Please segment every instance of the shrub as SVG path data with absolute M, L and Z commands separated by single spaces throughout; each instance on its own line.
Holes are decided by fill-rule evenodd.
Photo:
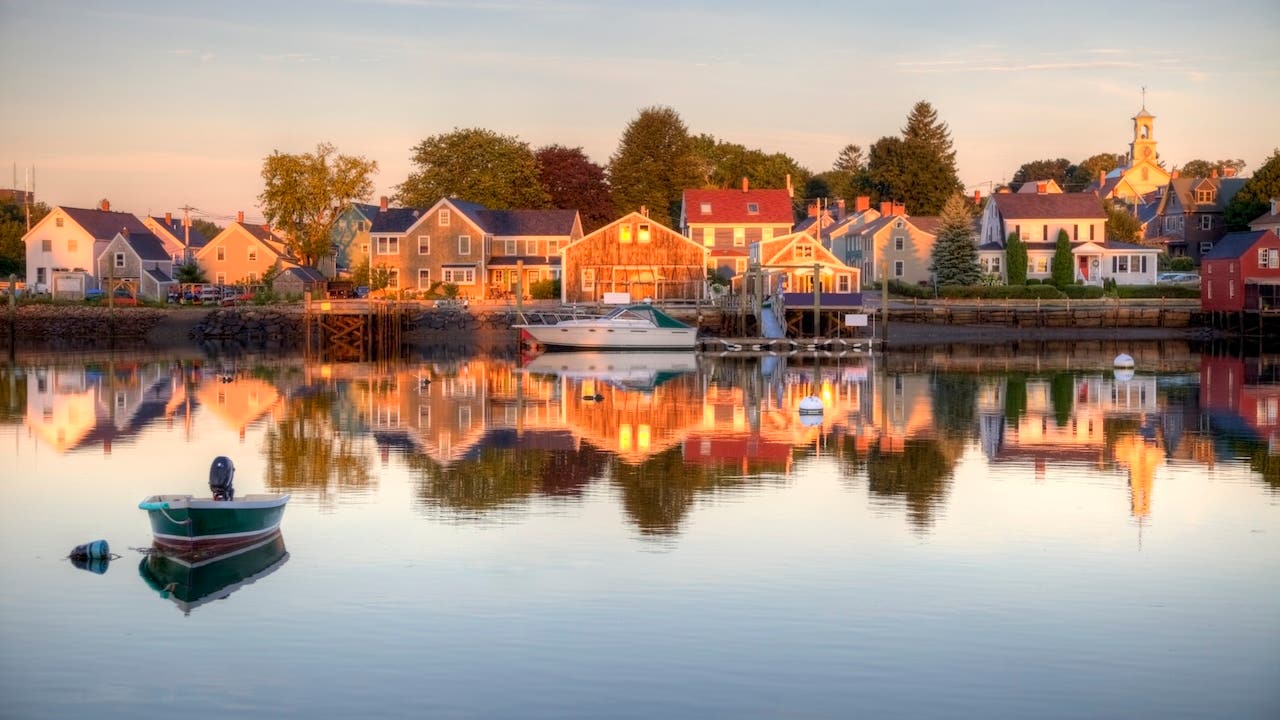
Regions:
M 530 285 L 530 294 L 531 298 L 541 300 L 552 299 L 550 300 L 559 299 L 561 290 L 559 279 L 549 279 L 535 282 Z
M 1197 268 L 1192 258 L 1188 257 L 1174 257 L 1169 260 L 1169 270 L 1177 272 L 1188 272 L 1193 271 Z
M 1104 288 L 1100 286 L 1071 285 L 1061 289 L 1066 296 L 1071 299 L 1097 299 L 1102 297 L 1106 294 Z
M 1199 287 L 1175 285 L 1149 285 L 1145 286 L 1116 286 L 1116 296 L 1120 298 L 1132 299 L 1169 298 L 1199 298 L 1201 295 Z
M 997 286 L 993 287 L 975 286 L 945 286 L 939 289 L 939 295 L 945 298 L 966 299 L 1062 299 L 1063 293 L 1051 285 L 1038 285 L 1036 286 Z
M 932 298 L 934 295 L 932 288 L 906 283 L 899 280 L 890 280 L 888 284 L 889 293 L 893 295 L 917 298 Z

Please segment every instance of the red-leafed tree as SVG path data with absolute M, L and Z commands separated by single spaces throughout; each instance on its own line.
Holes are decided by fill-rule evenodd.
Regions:
M 579 210 L 584 232 L 590 232 L 614 220 L 614 208 L 604 167 L 591 161 L 580 148 L 570 148 L 560 145 L 550 145 L 538 149 L 535 154 L 538 165 L 539 180 L 550 197 L 554 208 Z

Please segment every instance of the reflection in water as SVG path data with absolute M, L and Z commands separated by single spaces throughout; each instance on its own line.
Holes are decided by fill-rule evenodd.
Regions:
M 678 533 L 696 503 L 731 488 L 788 481 L 796 467 L 818 457 L 833 459 L 844 487 L 866 491 L 879 507 L 902 513 L 914 530 L 928 532 L 946 506 L 958 461 L 976 451 L 989 466 L 1025 464 L 1029 479 L 1043 483 L 1053 468 L 1072 467 L 1103 471 L 1127 483 L 1130 515 L 1141 522 L 1154 513 L 1160 473 L 1170 462 L 1211 466 L 1228 458 L 1243 457 L 1267 485 L 1280 490 L 1280 374 L 1271 358 L 1203 357 L 1196 373 L 1115 375 L 1110 368 L 1064 367 L 1043 359 L 1043 369 L 993 373 L 924 371 L 886 372 L 867 357 L 823 363 L 807 358 L 771 357 L 761 361 L 653 353 L 625 355 L 575 353 L 541 356 L 521 366 L 507 359 L 461 357 L 394 364 L 306 364 L 298 360 L 238 360 L 235 368 L 209 372 L 200 362 L 108 361 L 75 365 L 7 366 L 0 370 L 0 422 L 22 425 L 34 444 L 60 453 L 111 452 L 112 442 L 131 441 L 145 429 L 195 444 L 200 416 L 239 435 L 260 433 L 268 488 L 326 501 L 376 490 L 380 464 L 409 470 L 420 507 L 470 520 L 546 497 L 581 498 L 594 483 L 615 492 L 627 515 L 644 536 Z M 798 414 L 799 400 L 814 394 L 825 409 L 818 425 L 806 425 Z
M 282 534 L 278 531 L 246 546 L 229 549 L 208 550 L 199 548 L 177 549 L 155 544 L 139 563 L 139 573 L 142 579 L 163 598 L 170 599 L 186 614 L 200 605 L 227 597 L 238 589 L 272 573 L 285 563 L 288 557 Z

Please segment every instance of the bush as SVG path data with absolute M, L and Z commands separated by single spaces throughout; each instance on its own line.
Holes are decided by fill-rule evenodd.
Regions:
M 1116 297 L 1130 299 L 1171 298 L 1199 298 L 1201 295 L 1199 287 L 1175 285 L 1149 285 L 1145 286 L 1116 286 Z
M 1104 287 L 1098 286 L 1071 285 L 1061 289 L 1063 294 L 1070 299 L 1097 299 L 1103 297 L 1106 293 Z
M 931 287 L 915 285 L 898 280 L 889 280 L 888 287 L 890 295 L 902 296 L 922 299 L 933 298 L 934 293 Z
M 1064 297 L 1063 293 L 1051 285 L 1039 285 L 1035 286 L 997 286 L 993 287 L 977 286 L 945 286 L 939 289 L 940 297 L 958 299 L 1060 299 Z
M 556 279 L 549 279 L 535 282 L 531 284 L 529 289 L 531 298 L 538 300 L 552 300 L 559 299 L 561 291 L 560 280 Z
M 1188 257 L 1174 257 L 1169 260 L 1169 270 L 1177 272 L 1188 272 L 1196 270 L 1195 264 L 1192 258 Z

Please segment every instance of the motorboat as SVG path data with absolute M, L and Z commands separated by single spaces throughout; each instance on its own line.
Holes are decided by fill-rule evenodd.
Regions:
M 565 319 L 552 324 L 519 324 L 512 326 L 523 331 L 537 343 L 549 350 L 616 349 L 672 349 L 693 350 L 697 341 L 697 328 L 674 318 L 650 304 L 641 303 L 617 307 L 607 314 L 599 317 Z
M 152 495 L 144 499 L 138 507 L 148 513 L 155 543 L 177 547 L 227 545 L 238 545 L 278 531 L 290 495 L 277 493 L 235 496 L 233 484 L 234 466 L 224 455 L 214 460 L 210 470 L 211 497 L 201 498 L 185 494 Z

